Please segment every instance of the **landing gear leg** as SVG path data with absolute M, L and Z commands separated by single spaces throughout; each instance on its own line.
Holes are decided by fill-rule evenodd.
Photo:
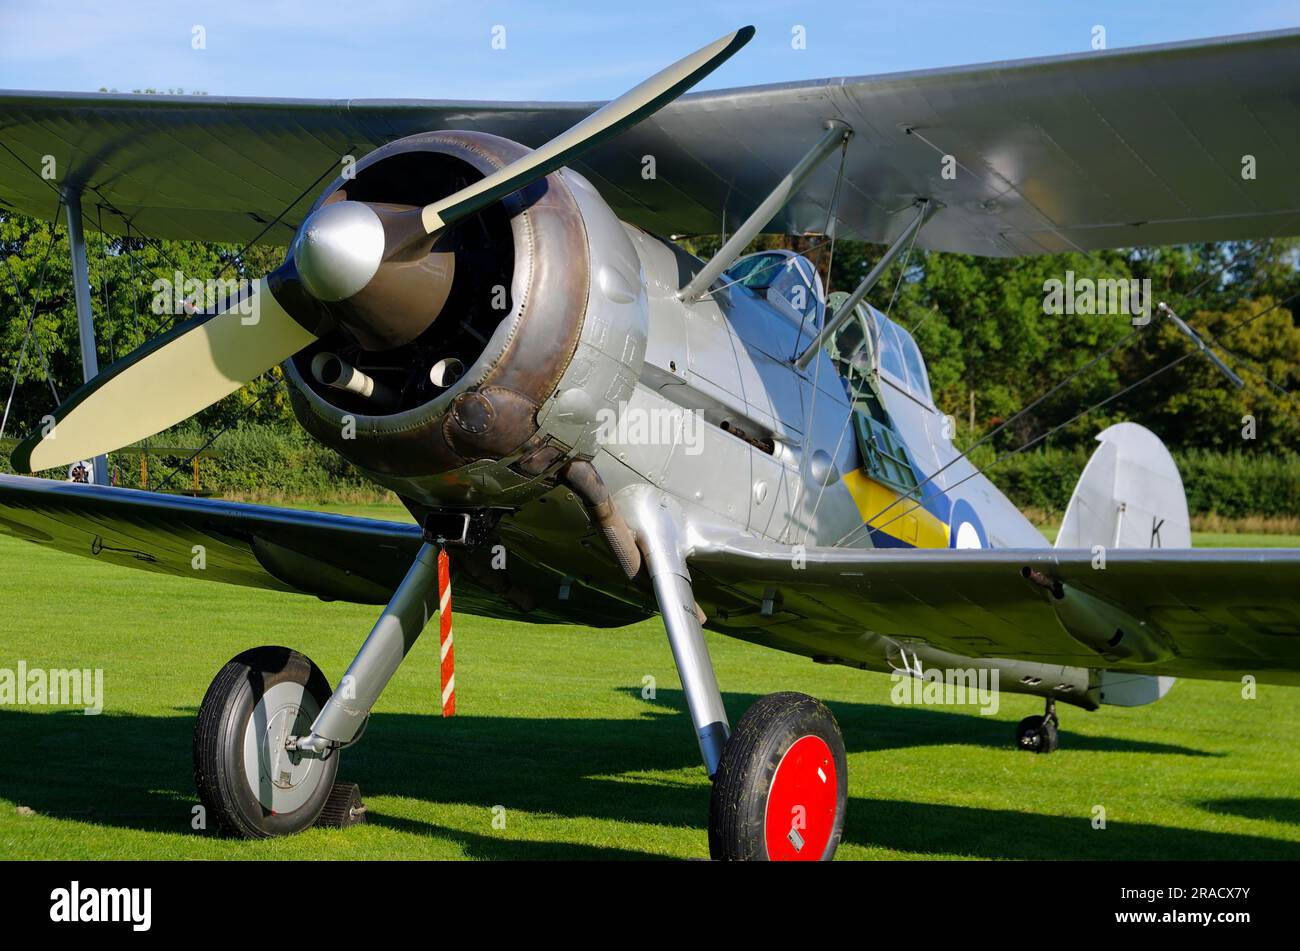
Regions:
M 710 778 L 716 774 L 729 733 L 727 716 L 704 638 L 688 571 L 681 553 L 680 532 L 671 512 L 653 499 L 642 497 L 633 519 L 683 688 L 706 770 Z
M 293 738 L 293 744 L 297 749 L 321 752 L 348 744 L 358 737 L 374 704 L 438 607 L 437 584 L 437 548 L 425 542 L 342 679 L 340 687 L 347 686 L 334 694 L 311 725 L 310 735 Z
M 1045 715 L 1025 717 L 1017 726 L 1016 737 L 1017 747 L 1028 752 L 1044 754 L 1053 752 L 1059 748 L 1058 734 L 1059 724 L 1054 698 L 1046 700 Z
M 837 723 L 825 705 L 801 693 L 778 693 L 765 697 L 750 707 L 730 737 L 725 710 L 703 636 L 701 621 L 680 545 L 681 536 L 667 502 L 654 493 L 635 499 L 632 518 L 668 634 L 707 772 L 713 780 L 709 824 L 710 855 L 716 860 L 830 860 L 841 838 L 847 797 L 845 749 Z

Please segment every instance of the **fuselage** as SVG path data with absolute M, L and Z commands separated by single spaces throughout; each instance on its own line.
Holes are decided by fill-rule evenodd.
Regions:
M 952 445 L 953 421 L 935 409 L 916 344 L 876 310 L 862 314 L 877 343 L 863 349 L 872 364 L 857 380 L 844 377 L 828 352 L 820 353 L 801 371 L 791 359 L 812 342 L 826 313 L 821 283 L 808 260 L 794 254 L 765 252 L 740 261 L 724 277 L 722 288 L 689 305 L 677 299 L 679 271 L 701 264 L 679 248 L 629 227 L 644 272 L 650 310 L 645 366 L 629 409 L 648 421 L 682 409 L 700 421 L 668 446 L 658 440 L 650 452 L 628 442 L 639 432 L 625 425 L 603 447 L 613 479 L 620 477 L 614 459 L 641 478 L 746 530 L 788 545 L 878 547 L 1039 547 L 1045 540 L 989 480 L 970 465 Z M 914 479 L 900 478 L 898 468 L 871 467 L 864 455 L 864 442 L 882 447 L 888 439 L 896 461 L 909 465 Z M 887 424 L 870 424 L 869 399 L 877 398 Z M 733 276 L 747 273 L 747 265 L 769 273 L 747 282 Z M 664 428 L 643 430 L 658 438 Z
M 827 308 L 820 282 L 806 258 L 778 253 L 781 281 L 739 280 L 749 264 L 743 257 L 710 294 L 690 305 L 678 299 L 681 276 L 703 264 L 679 246 L 623 224 L 636 252 L 649 313 L 643 369 L 616 422 L 603 432 L 594 463 L 615 498 L 649 482 L 715 532 L 721 526 L 792 546 L 911 547 L 1046 547 L 1046 540 L 1009 500 L 952 445 L 953 422 L 935 408 L 921 356 L 911 338 L 878 310 L 863 308 L 863 332 L 871 335 L 869 377 L 841 372 L 845 364 L 824 350 L 801 371 L 792 360 L 818 333 Z M 1089 697 L 1089 672 L 1010 659 L 975 661 L 868 631 L 824 631 L 778 611 L 740 604 L 701 576 L 695 579 L 697 597 L 712 629 L 815 659 L 884 671 L 940 666 L 999 668 L 1004 689 L 1034 693 L 1069 682 L 1080 699 Z M 509 548 L 518 547 L 566 576 L 653 610 L 649 596 L 597 564 L 598 542 L 580 527 L 585 518 L 572 495 L 561 488 L 507 516 L 501 526 Z M 889 467 L 869 464 L 871 445 L 891 450 Z M 806 313 L 791 305 L 792 291 L 802 285 Z M 863 391 L 869 387 L 880 404 L 873 408 Z M 910 468 L 912 487 L 901 467 Z
M 935 409 L 920 353 L 908 334 L 879 312 L 866 306 L 810 360 L 793 359 L 814 341 L 831 305 L 809 260 L 783 251 L 742 257 L 699 299 L 684 302 L 680 291 L 704 265 L 684 248 L 619 220 L 592 184 L 568 168 L 531 190 L 510 197 L 464 253 L 447 308 L 411 348 L 391 354 L 356 353 L 365 370 L 405 394 L 396 406 L 380 407 L 309 378 L 316 349 L 345 348 L 347 341 L 329 337 L 285 364 L 298 418 L 309 431 L 400 497 L 429 530 L 430 520 L 484 512 L 503 557 L 470 548 L 457 561 L 475 581 L 527 613 L 530 592 L 542 591 L 579 623 L 622 624 L 657 611 L 654 594 L 637 568 L 641 555 L 619 512 L 650 485 L 681 510 L 686 536 L 748 535 L 799 551 L 815 547 L 1043 547 L 1043 536 L 952 446 L 953 423 Z M 697 607 L 711 629 L 824 661 L 881 669 L 944 661 L 921 642 L 850 629 L 821 629 L 771 603 L 755 604 L 703 576 L 693 581 Z M 390 161 L 431 161 L 430 175 L 468 162 L 484 172 L 509 160 L 519 146 L 490 137 L 448 132 L 400 140 L 366 157 L 353 181 L 336 181 L 319 201 L 339 190 L 370 200 L 421 202 L 431 197 L 404 192 L 417 177 L 384 175 Z M 452 357 L 467 369 L 448 385 L 410 385 L 411 375 Z M 1055 683 L 1088 675 L 1028 664 L 1014 680 Z

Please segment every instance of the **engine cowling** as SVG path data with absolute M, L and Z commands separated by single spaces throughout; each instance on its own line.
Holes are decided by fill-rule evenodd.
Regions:
M 649 308 L 639 258 L 622 224 L 586 180 L 568 169 L 552 174 L 456 226 L 436 243 L 420 267 L 451 267 L 451 284 L 445 300 L 409 297 L 396 303 L 402 323 L 429 324 L 414 340 L 390 350 L 372 351 L 343 330 L 332 331 L 285 363 L 294 414 L 309 433 L 398 494 L 423 505 L 515 505 L 547 489 L 550 476 L 575 459 L 592 457 L 601 423 L 622 410 L 642 369 Z M 339 200 L 421 205 L 444 196 L 528 153 L 523 145 L 489 134 L 453 131 L 412 135 L 373 151 L 357 164 L 353 177 L 332 182 L 311 210 Z

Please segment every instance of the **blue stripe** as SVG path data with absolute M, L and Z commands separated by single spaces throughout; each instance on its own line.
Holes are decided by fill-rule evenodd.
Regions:
M 881 529 L 869 529 L 868 533 L 875 548 L 914 548 L 914 545 L 889 534 Z

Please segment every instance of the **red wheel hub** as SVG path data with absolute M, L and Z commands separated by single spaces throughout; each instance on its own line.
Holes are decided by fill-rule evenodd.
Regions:
M 838 785 L 834 757 L 828 744 L 819 736 L 807 735 L 797 740 L 784 754 L 774 773 L 767 800 L 765 820 L 765 844 L 769 860 L 790 860 L 819 861 L 824 854 L 834 828 L 838 798 Z

